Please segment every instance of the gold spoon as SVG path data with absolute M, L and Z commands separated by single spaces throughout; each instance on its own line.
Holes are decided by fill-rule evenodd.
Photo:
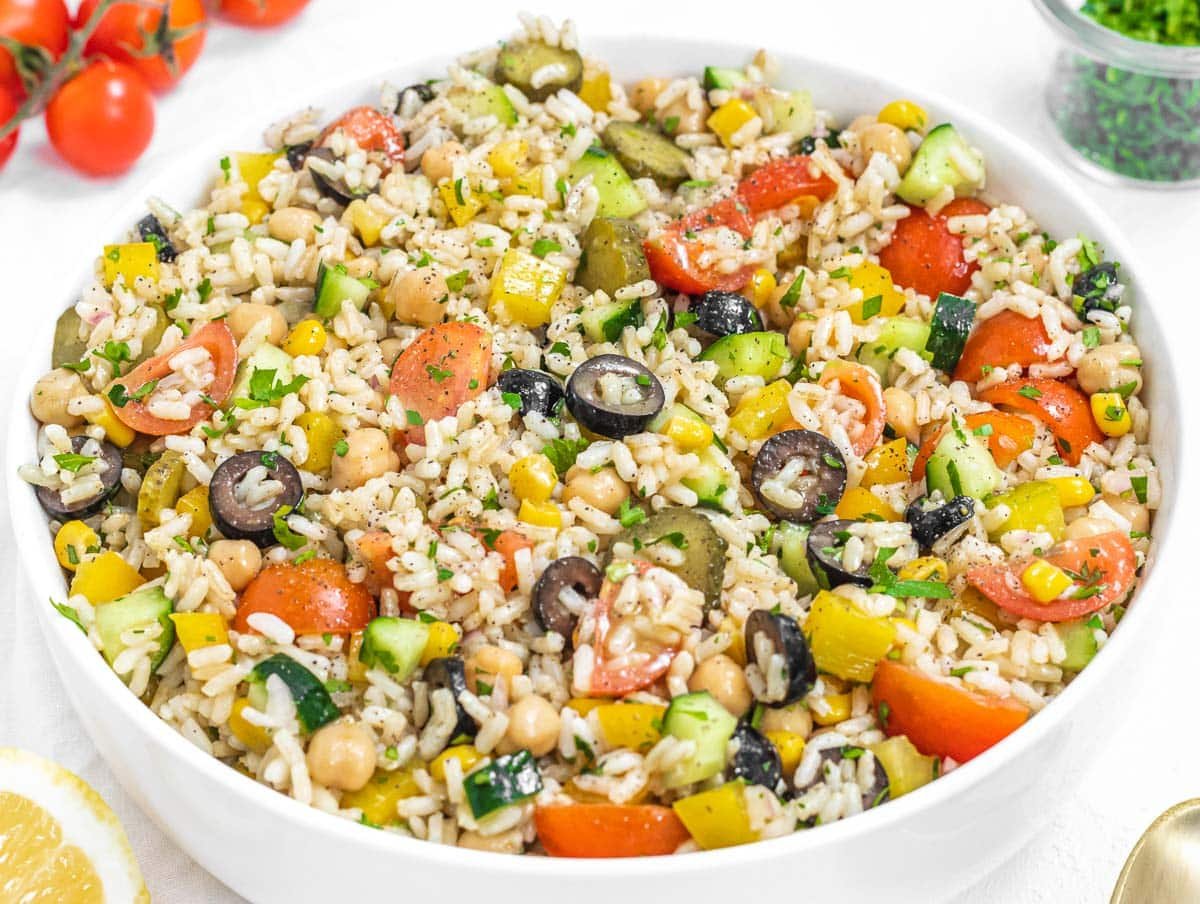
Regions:
M 1164 812 L 1145 830 L 1128 856 L 1113 892 L 1110 904 L 1182 904 L 1200 901 L 1200 799 L 1192 799 L 1175 805 Z

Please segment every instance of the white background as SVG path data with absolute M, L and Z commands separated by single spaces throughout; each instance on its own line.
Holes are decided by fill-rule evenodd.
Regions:
M 175 93 L 161 99 L 154 142 L 132 175 L 105 183 L 76 176 L 58 163 L 37 122 L 26 127 L 16 156 L 0 176 L 0 304 L 8 353 L 0 356 L 0 387 L 8 387 L 25 354 L 45 356 L 47 350 L 26 348 L 21 336 L 35 318 L 52 318 L 70 299 L 40 295 L 39 275 L 61 267 L 80 268 L 105 237 L 99 232 L 123 197 L 195 139 L 236 123 L 300 107 L 309 92 L 415 57 L 457 52 L 508 35 L 516 24 L 505 4 L 315 0 L 302 17 L 283 29 L 255 33 L 219 23 L 211 29 L 203 56 Z M 647 33 L 735 41 L 837 61 L 968 103 L 1033 143 L 1045 145 L 1040 91 L 1057 44 L 1026 0 L 907 0 L 686 3 L 595 1 L 545 4 L 541 11 L 575 18 L 586 43 L 587 34 Z M 1106 902 L 1126 852 L 1145 826 L 1167 804 L 1200 794 L 1200 723 L 1190 714 L 1200 615 L 1182 599 L 1147 638 L 1138 700 L 1119 701 L 1108 741 L 1083 770 L 1079 795 L 1011 862 L 955 902 Z M 89 780 L 115 807 L 130 836 L 156 901 L 222 903 L 240 900 L 203 872 L 159 833 L 120 791 L 69 710 L 28 607 L 30 590 L 20 575 L 8 519 L 0 520 L 0 745 L 20 745 L 55 759 Z M 1115 191 L 1086 180 L 1063 166 L 1063 191 L 1086 192 L 1100 199 L 1140 252 L 1140 266 L 1166 295 L 1153 299 L 1185 355 L 1197 297 L 1196 243 L 1200 235 L 1200 193 Z M 1183 580 L 1186 573 L 1181 563 L 1165 563 Z M 1019 199 L 1037 215 L 1037 198 Z

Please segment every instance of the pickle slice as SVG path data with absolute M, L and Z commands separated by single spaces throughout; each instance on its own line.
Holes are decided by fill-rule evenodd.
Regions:
M 539 42 L 507 44 L 499 51 L 496 67 L 496 80 L 501 84 L 511 84 L 532 101 L 541 102 L 563 88 L 577 92 L 582 85 L 583 67 L 582 59 L 577 51 L 555 47 Z
M 643 124 L 615 121 L 608 125 L 602 136 L 603 142 L 614 154 L 633 178 L 651 178 L 662 187 L 673 188 L 689 178 L 688 164 L 691 158 L 689 154 L 660 133 Z

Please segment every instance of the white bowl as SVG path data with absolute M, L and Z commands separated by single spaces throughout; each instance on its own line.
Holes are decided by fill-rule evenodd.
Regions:
M 376 831 L 307 808 L 201 753 L 132 696 L 78 630 L 46 604 L 47 597 L 63 598 L 64 586 L 33 491 L 11 479 L 9 501 L 17 538 L 35 591 L 30 598 L 69 696 L 97 747 L 123 785 L 146 812 L 198 862 L 232 888 L 255 902 L 321 902 L 402 891 L 409 900 L 449 893 L 463 900 L 529 901 L 568 891 L 574 903 L 663 901 L 687 892 L 709 901 L 750 889 L 791 888 L 812 901 L 939 900 L 979 879 L 1017 851 L 1070 791 L 1099 740 L 1115 725 L 1143 649 L 1137 641 L 1148 621 L 1167 606 L 1165 583 L 1151 566 L 1133 605 L 1103 652 L 1046 710 L 985 754 L 911 795 L 847 820 L 767 842 L 709 853 L 615 862 L 505 856 L 455 849 Z M 1156 558 L 1170 546 L 1182 447 L 1180 384 L 1164 332 L 1146 282 L 1124 240 L 1105 214 L 1066 180 L 1056 164 L 963 106 L 907 89 L 881 78 L 782 53 L 780 84 L 810 88 L 819 105 L 848 117 L 897 97 L 914 97 L 933 113 L 934 121 L 953 120 L 986 155 L 991 195 L 1023 205 L 1053 235 L 1081 232 L 1100 240 L 1136 288 L 1135 334 L 1146 351 L 1146 399 L 1154 413 L 1153 445 L 1166 492 L 1155 523 Z M 101 243 L 117 237 L 144 213 L 144 199 L 152 194 L 186 206 L 203 197 L 213 161 L 231 149 L 259 147 L 262 127 L 288 110 L 270 110 L 257 122 L 202 145 L 146 184 L 95 243 L 74 252 L 79 270 L 47 285 L 46 297 L 65 307 L 87 278 Z M 623 79 L 666 73 L 697 73 L 713 61 L 749 59 L 754 48 L 647 38 L 588 42 L 587 51 L 607 60 Z M 14 394 L 6 466 L 10 475 L 32 457 L 36 426 L 25 408 L 31 386 L 45 369 L 54 321 L 49 311 L 29 346 L 33 349 Z M 314 98 L 327 112 L 374 100 L 379 81 L 408 84 L 443 70 L 443 59 L 378 71 L 376 76 Z

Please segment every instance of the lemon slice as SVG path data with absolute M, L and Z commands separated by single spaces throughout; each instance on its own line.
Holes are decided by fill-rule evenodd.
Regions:
M 38 904 L 117 904 L 150 900 L 128 839 L 115 814 L 91 787 L 61 766 L 23 750 L 0 747 L 0 901 Z

